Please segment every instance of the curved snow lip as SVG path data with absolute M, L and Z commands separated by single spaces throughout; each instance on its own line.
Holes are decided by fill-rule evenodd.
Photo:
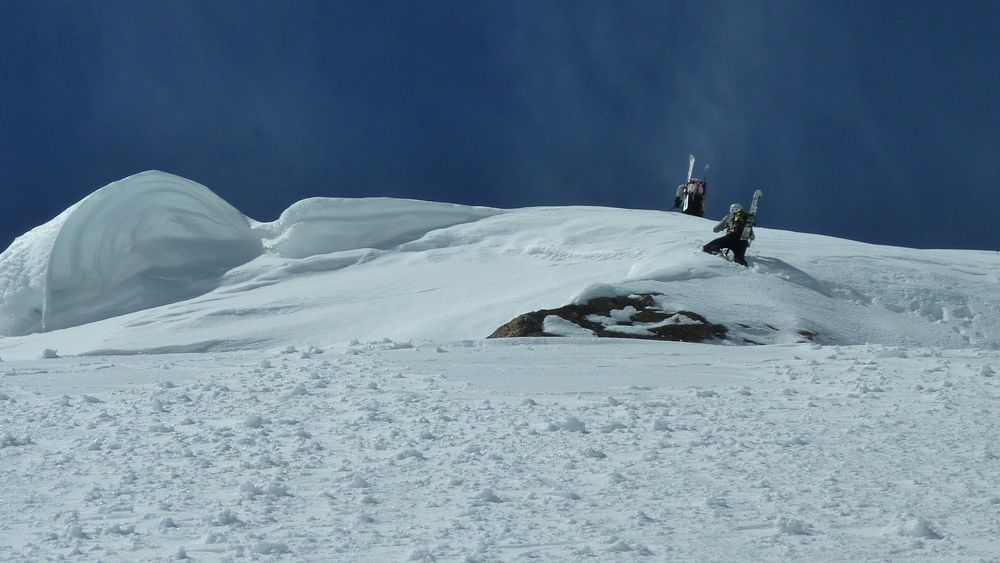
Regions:
M 422 238 L 433 231 L 471 222 L 501 213 L 501 209 L 405 199 L 377 197 L 369 198 L 339 198 L 315 197 L 298 201 L 284 211 L 276 221 L 268 223 L 260 222 L 253 224 L 253 229 L 262 239 L 267 251 L 285 258 L 304 258 L 330 253 L 363 249 L 387 250 Z
M 262 254 L 261 239 L 252 231 L 246 217 L 207 188 L 195 182 L 160 171 L 146 171 L 112 183 L 97 190 L 49 222 L 18 238 L 0 257 L 0 334 L 19 335 L 70 327 L 194 297 L 216 288 L 223 273 Z

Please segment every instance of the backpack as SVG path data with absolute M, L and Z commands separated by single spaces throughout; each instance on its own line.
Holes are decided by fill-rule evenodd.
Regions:
M 743 210 L 739 210 L 731 216 L 728 232 L 731 233 L 742 233 L 747 224 L 750 215 Z
M 691 178 L 684 187 L 684 192 L 686 196 L 683 203 L 683 212 L 689 214 L 700 216 L 704 216 L 704 204 L 707 185 L 705 181 L 697 178 Z

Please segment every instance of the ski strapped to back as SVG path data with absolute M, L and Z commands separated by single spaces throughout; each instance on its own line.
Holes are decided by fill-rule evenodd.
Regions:
M 695 158 L 694 155 L 689 155 L 689 166 L 686 183 L 678 186 L 675 196 L 675 207 L 681 207 L 681 203 L 683 202 L 683 207 L 687 208 L 686 195 L 686 189 L 687 185 L 691 180 L 693 174 L 693 170 L 695 162 Z
M 741 236 L 741 240 L 749 240 L 753 227 L 756 221 L 756 217 L 759 207 L 759 203 L 762 197 L 762 189 L 757 189 L 754 193 L 750 208 L 748 212 L 748 217 Z

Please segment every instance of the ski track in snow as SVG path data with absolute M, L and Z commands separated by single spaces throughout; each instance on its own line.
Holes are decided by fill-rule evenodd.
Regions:
M 181 355 L 62 358 L 0 362 L 0 559 L 8 561 L 71 560 L 248 560 L 329 561 L 668 560 L 972 560 L 993 558 L 1000 550 L 1000 449 L 996 448 L 1000 354 L 994 351 L 812 346 L 718 347 L 679 344 L 638 342 L 588 343 L 567 341 L 475 341 L 418 346 L 385 341 L 327 350 L 308 348 Z M 577 373 L 563 365 L 573 357 Z

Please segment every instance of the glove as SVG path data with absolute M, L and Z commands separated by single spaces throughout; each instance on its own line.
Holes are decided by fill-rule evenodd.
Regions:
M 681 206 L 681 198 L 677 197 L 675 197 L 674 202 L 674 207 L 677 208 Z

